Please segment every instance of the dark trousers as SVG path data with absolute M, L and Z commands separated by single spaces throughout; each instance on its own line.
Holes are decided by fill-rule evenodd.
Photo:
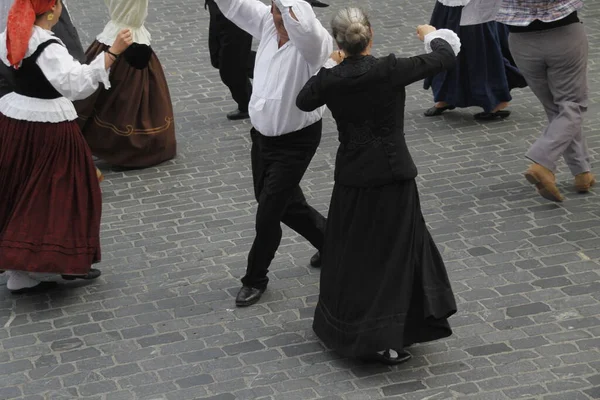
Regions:
M 251 134 L 252 143 L 251 158 L 255 193 L 258 203 L 256 218 L 256 236 L 249 254 L 246 274 L 242 279 L 243 285 L 262 289 L 266 288 L 269 280 L 267 276 L 268 268 L 275 255 L 282 236 L 281 222 L 307 239 L 316 249 L 321 250 L 323 246 L 326 220 L 318 211 L 308 205 L 299 184 L 311 161 L 320 142 L 322 130 L 322 120 L 301 130 L 277 137 L 265 137 L 253 128 Z
M 209 48 L 212 67 L 219 69 L 221 80 L 229 89 L 234 100 L 238 105 L 239 111 L 247 111 L 252 89 L 250 79 L 253 75 L 254 63 L 256 53 L 251 50 L 252 42 L 252 36 L 238 27 L 223 15 L 214 1 L 208 0 L 206 4 L 210 13 L 209 36 Z

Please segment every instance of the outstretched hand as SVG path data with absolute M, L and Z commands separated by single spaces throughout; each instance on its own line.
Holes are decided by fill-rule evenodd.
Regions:
M 421 41 L 424 41 L 425 36 L 430 33 L 436 31 L 436 28 L 430 25 L 420 25 L 417 27 L 417 31 L 416 31 L 418 36 Z

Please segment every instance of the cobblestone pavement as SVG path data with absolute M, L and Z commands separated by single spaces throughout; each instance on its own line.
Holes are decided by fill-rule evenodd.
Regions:
M 472 121 L 472 110 L 447 113 L 444 118 L 426 119 L 421 114 L 432 98 L 417 84 L 409 89 L 406 134 L 420 171 L 419 182 L 426 221 L 446 260 L 461 311 L 451 319 L 455 334 L 447 340 L 413 347 L 414 360 L 400 367 L 369 366 L 340 358 L 323 348 L 310 328 L 317 298 L 319 271 L 307 266 L 313 248 L 287 229 L 271 272 L 272 282 L 261 303 L 247 309 L 235 309 L 234 298 L 253 236 L 254 204 L 249 166 L 249 123 L 227 121 L 224 114 L 234 106 L 207 57 L 207 15 L 201 0 L 174 0 L 163 3 L 151 0 L 150 23 L 154 46 L 166 70 L 175 107 L 179 139 L 179 158 L 153 169 L 122 172 L 105 169 L 102 279 L 92 284 L 66 283 L 67 289 L 34 296 L 14 297 L 0 287 L 0 399 L 164 399 L 168 400 L 209 399 L 404 399 L 408 400 L 477 399 L 487 400 L 514 399 L 573 400 L 600 399 L 600 195 L 576 195 L 564 164 L 558 177 L 567 201 L 557 206 L 539 198 L 521 175 L 527 165 L 522 155 L 543 126 L 543 111 L 528 90 L 516 92 L 511 119 L 482 125 Z M 415 25 L 428 21 L 434 0 L 364 0 L 359 2 L 370 10 L 376 33 L 376 51 L 415 54 L 422 46 L 413 35 Z M 588 1 L 584 14 L 591 45 L 590 81 L 593 100 L 585 124 L 594 160 L 600 158 L 600 109 L 596 97 L 600 84 L 600 1 Z M 331 191 L 336 135 L 328 115 L 322 144 L 303 183 L 312 204 L 326 214 Z M 101 0 L 71 0 L 70 7 L 86 47 L 108 18 Z M 345 0 L 333 0 L 331 9 L 318 11 L 325 21 Z

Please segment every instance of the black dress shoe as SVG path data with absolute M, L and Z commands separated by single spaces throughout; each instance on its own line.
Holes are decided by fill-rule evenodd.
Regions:
M 449 105 L 445 105 L 447 106 L 439 107 L 433 106 L 424 112 L 424 115 L 428 117 L 437 116 L 442 115 L 445 111 L 450 110 L 454 110 L 456 106 Z
M 244 307 L 249 306 L 259 301 L 261 297 L 265 290 L 266 289 L 259 289 L 247 286 L 243 286 L 238 293 L 236 297 L 236 306 L 240 307 Z
M 20 294 L 33 293 L 40 292 L 57 287 L 57 283 L 53 281 L 43 281 L 41 282 L 35 286 L 27 288 L 23 288 L 9 291 L 13 294 Z
M 500 111 L 492 112 L 483 112 L 475 114 L 474 117 L 475 120 L 489 121 L 499 119 L 504 119 L 509 117 L 511 113 L 509 110 L 498 110 Z
M 321 258 L 319 250 L 318 252 L 313 255 L 310 260 L 310 265 L 315 268 L 317 268 L 321 267 Z
M 231 112 L 230 112 L 226 115 L 227 119 L 232 120 L 240 120 L 249 118 L 249 115 L 248 111 L 241 111 L 238 109 Z
M 96 279 L 101 276 L 101 271 L 93 268 L 91 268 L 89 272 L 87 274 L 83 275 L 61 275 L 62 279 L 67 280 L 73 280 L 77 279 L 90 280 Z

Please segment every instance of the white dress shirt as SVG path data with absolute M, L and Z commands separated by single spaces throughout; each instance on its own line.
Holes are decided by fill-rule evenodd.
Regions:
M 109 75 L 105 67 L 104 53 L 100 53 L 89 65 L 82 65 L 71 56 L 65 47 L 56 43 L 52 43 L 39 56 L 36 63 L 40 68 L 50 83 L 63 97 L 55 99 L 43 99 L 28 97 L 12 92 L 0 98 L 0 113 L 10 118 L 35 122 L 48 122 L 55 123 L 65 121 L 72 121 L 77 119 L 77 113 L 71 101 L 80 100 L 90 96 L 98 89 L 99 83 L 103 83 L 106 89 L 110 88 Z M 62 43 L 53 33 L 37 26 L 34 26 L 26 55 L 27 58 L 34 53 L 39 45 L 51 39 L 55 39 Z M 6 43 L 6 30 L 0 36 L 0 61 L 8 66 Z
M 279 49 L 277 32 L 269 7 L 258 0 L 216 0 L 217 5 L 228 19 L 260 41 L 257 53 L 254 73 L 253 90 L 249 105 L 249 115 L 254 128 L 266 136 L 278 136 L 302 129 L 316 122 L 322 118 L 324 107 L 308 113 L 299 110 L 295 105 L 297 95 L 308 80 L 325 64 L 333 50 L 332 38 L 316 17 L 309 3 L 302 0 L 286 0 L 284 5 L 290 5 L 298 21 L 290 15 L 290 6 L 283 6 L 280 11 L 290 40 Z
M 121 29 L 130 29 L 135 43 L 147 45 L 151 45 L 151 36 L 144 24 L 148 14 L 148 0 L 104 0 L 109 11 L 110 19 L 103 31 L 95 38 L 100 42 L 111 47 Z

